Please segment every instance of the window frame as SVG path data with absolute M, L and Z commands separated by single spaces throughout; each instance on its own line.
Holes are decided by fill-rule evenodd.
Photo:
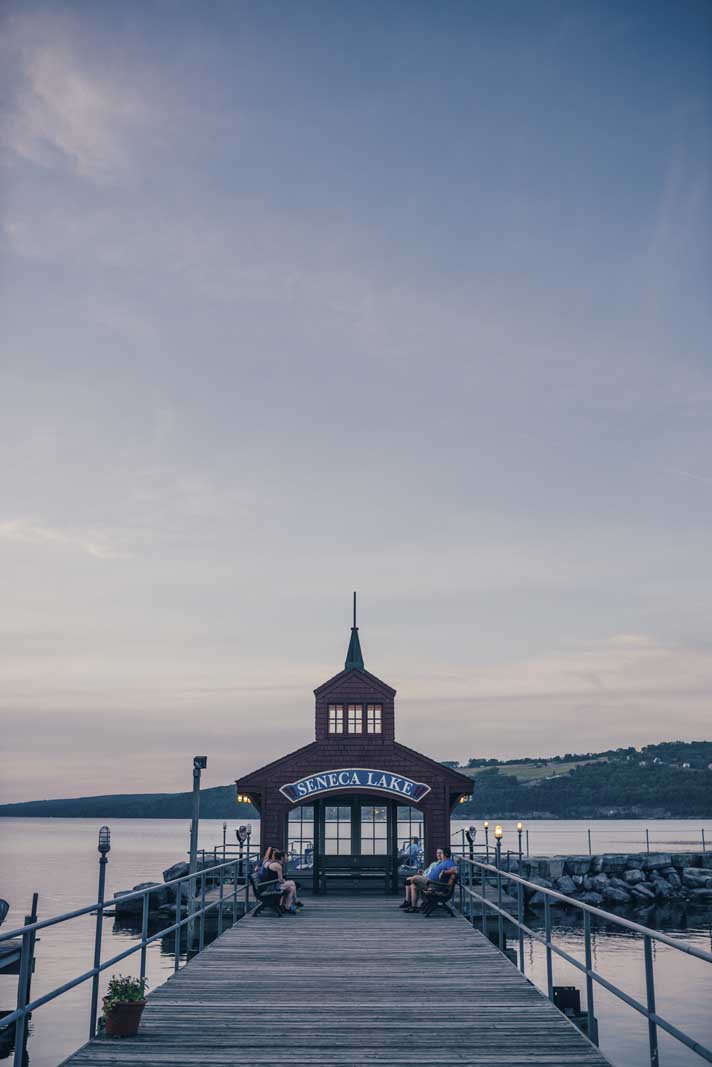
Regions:
M 381 735 L 383 730 L 383 705 L 379 703 L 367 704 L 366 721 L 366 735 Z
M 347 715 L 346 719 L 347 733 L 352 736 L 363 736 L 363 703 L 347 704 Z
M 327 711 L 327 731 L 329 735 L 343 735 L 345 731 L 344 728 L 344 704 L 328 704 Z

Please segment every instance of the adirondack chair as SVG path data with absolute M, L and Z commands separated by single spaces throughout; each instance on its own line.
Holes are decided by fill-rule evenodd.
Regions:
M 423 891 L 422 914 L 427 918 L 440 910 L 453 918 L 454 914 L 448 902 L 452 899 L 458 880 L 458 873 L 455 869 L 450 872 L 448 879 L 438 883 L 434 882 Z
M 254 874 L 250 874 L 249 880 L 258 904 L 253 913 L 253 917 L 260 915 L 266 909 L 273 911 L 277 916 L 281 917 L 282 915 L 280 904 L 282 893 L 278 887 L 279 883 L 278 879 L 260 882 Z

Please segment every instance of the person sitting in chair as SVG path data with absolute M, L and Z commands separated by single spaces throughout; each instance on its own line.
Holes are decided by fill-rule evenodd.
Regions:
M 405 901 L 398 907 L 407 912 L 413 912 L 418 910 L 418 895 L 431 883 L 437 883 L 449 877 L 449 872 L 457 868 L 451 857 L 451 851 L 449 847 L 444 847 L 436 850 L 436 860 L 423 872 L 407 877 L 405 884 Z
M 288 914 L 297 914 L 297 887 L 295 882 L 284 878 L 284 865 L 287 857 L 283 851 L 276 849 L 272 849 L 270 858 L 266 865 L 266 870 L 278 879 L 278 886 L 282 892 L 281 904 L 284 912 Z

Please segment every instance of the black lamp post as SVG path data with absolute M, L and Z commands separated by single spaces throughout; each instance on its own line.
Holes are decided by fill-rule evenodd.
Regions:
M 485 837 L 486 845 L 486 862 L 489 862 L 489 821 L 485 819 L 484 824 Z
M 522 840 L 523 824 L 520 820 L 517 824 L 518 842 L 518 872 L 521 877 L 522 855 Z
M 498 916 L 498 928 L 499 948 L 503 951 L 505 946 L 504 937 L 504 926 L 502 912 L 502 881 L 500 872 L 501 870 L 501 842 L 503 834 L 503 830 L 501 825 L 497 824 L 495 828 L 497 880 L 498 904 L 499 911 Z
M 110 837 L 110 827 L 102 826 L 99 831 L 98 845 L 99 859 L 99 868 L 97 902 L 101 906 L 97 907 L 93 966 L 95 971 L 92 982 L 91 1006 L 89 1036 L 91 1041 L 95 1036 L 98 1007 L 99 977 L 98 969 L 101 961 L 102 928 L 104 914 L 102 906 L 104 902 L 107 858 L 111 846 Z

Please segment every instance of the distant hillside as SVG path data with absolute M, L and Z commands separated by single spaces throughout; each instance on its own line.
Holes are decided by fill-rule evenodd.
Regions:
M 0 817 L 45 817 L 140 818 L 163 818 L 190 819 L 192 810 L 192 793 L 186 792 L 171 794 L 144 794 L 112 795 L 65 799 L 24 802 L 0 805 Z M 201 790 L 200 812 L 202 818 L 231 819 L 256 817 L 257 811 L 250 805 L 235 803 L 235 785 L 226 785 Z
M 473 800 L 457 807 L 457 817 L 523 817 L 590 818 L 599 817 L 712 817 L 712 741 L 694 742 L 665 742 L 640 749 L 628 748 L 601 752 L 503 761 L 472 758 L 468 767 L 458 768 L 476 779 Z M 192 793 L 115 795 L 25 802 L 0 806 L 0 817 L 191 818 Z M 201 814 L 202 818 L 229 819 L 256 817 L 257 811 L 250 805 L 236 804 L 233 784 L 201 790 Z M 459 767 L 455 760 L 446 763 Z

